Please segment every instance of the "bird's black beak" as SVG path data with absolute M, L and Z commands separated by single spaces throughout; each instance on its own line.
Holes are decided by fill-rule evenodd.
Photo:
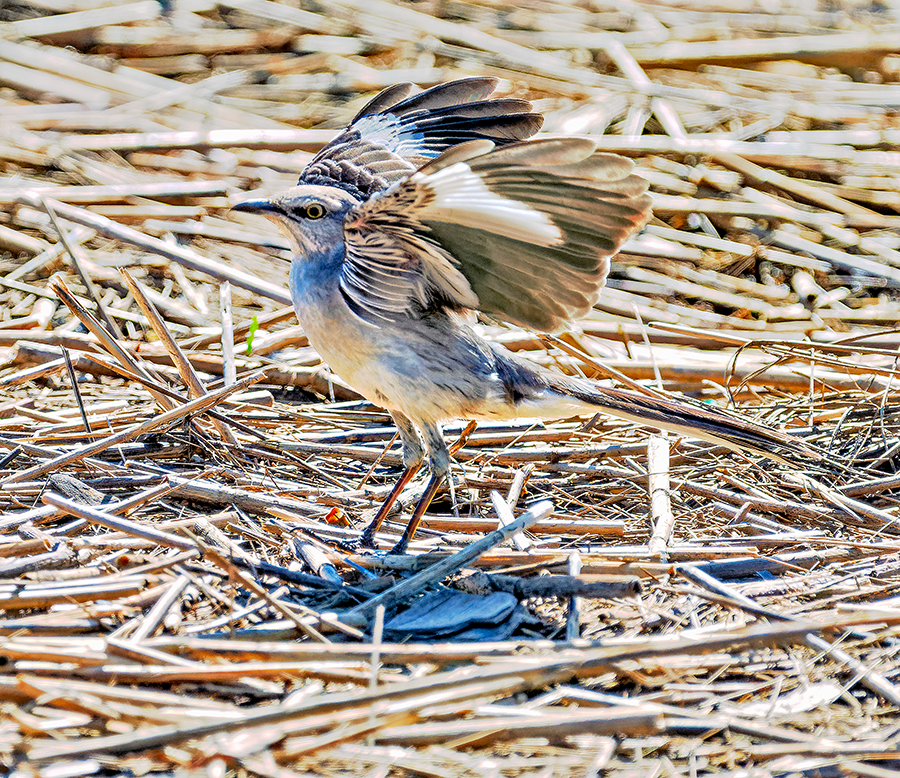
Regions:
M 276 213 L 280 210 L 273 204 L 271 200 L 265 199 L 257 199 L 253 200 L 249 200 L 237 203 L 231 207 L 231 210 L 265 214 L 268 213 Z

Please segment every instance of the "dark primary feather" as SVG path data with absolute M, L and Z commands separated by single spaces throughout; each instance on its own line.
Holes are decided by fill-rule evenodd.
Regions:
M 368 115 L 381 113 L 386 111 L 406 98 L 415 86 L 409 82 L 403 82 L 386 87 L 381 91 L 371 100 L 353 117 L 348 126 L 352 126 L 355 122 L 363 117 Z
M 486 100 L 494 90 L 498 82 L 494 77 L 470 77 L 437 85 L 408 98 L 409 88 L 401 96 L 400 87 L 410 87 L 406 84 L 389 87 L 377 96 L 358 113 L 351 124 L 365 116 L 384 112 L 389 108 L 397 116 L 414 111 L 431 111 L 464 103 Z M 391 104 L 386 103 L 388 97 L 385 93 L 390 93 Z
M 488 139 L 499 145 L 528 138 L 540 128 L 543 117 L 532 112 L 530 102 L 512 99 L 488 99 L 498 83 L 495 78 L 466 78 L 437 86 L 404 100 L 413 85 L 401 84 L 383 90 L 358 113 L 346 130 L 320 151 L 301 174 L 298 184 L 332 185 L 346 190 L 362 201 L 412 174 L 424 162 L 461 143 L 479 139 Z
M 529 140 L 494 150 L 482 140 L 452 148 L 408 178 L 350 211 L 345 223 L 346 255 L 342 289 L 354 308 L 370 320 L 419 313 L 431 304 L 469 307 L 537 330 L 556 331 L 589 311 L 606 279 L 610 258 L 648 218 L 650 202 L 645 181 L 631 172 L 631 163 L 619 157 L 596 152 L 593 142 L 582 139 Z

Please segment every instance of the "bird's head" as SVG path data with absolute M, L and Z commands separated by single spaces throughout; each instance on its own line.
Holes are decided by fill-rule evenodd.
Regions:
M 297 255 L 304 258 L 319 256 L 333 251 L 336 246 L 343 243 L 343 222 L 349 210 L 359 204 L 359 200 L 343 190 L 335 187 L 312 185 L 302 185 L 287 190 L 271 198 L 245 201 L 232 206 L 233 210 L 259 213 L 275 221 L 288 236 Z

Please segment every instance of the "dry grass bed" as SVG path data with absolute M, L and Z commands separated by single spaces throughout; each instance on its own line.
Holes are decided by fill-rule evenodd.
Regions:
M 882 4 L 645 3 L 337 2 L 32 0 L 0 6 L 0 703 L 0 761 L 17 776 L 594 776 L 899 776 L 900 383 L 897 379 L 900 294 L 900 16 Z M 332 376 L 295 326 L 285 287 L 289 253 L 266 221 L 227 210 L 242 197 L 291 185 L 313 152 L 381 86 L 408 79 L 423 86 L 475 73 L 499 76 L 503 91 L 535 101 L 551 133 L 590 134 L 603 147 L 631 156 L 652 185 L 655 218 L 618 258 L 600 306 L 576 331 L 551 342 L 517 330 L 493 328 L 494 337 L 558 369 L 715 403 L 796 435 L 828 453 L 828 467 L 775 464 L 599 418 L 447 429 L 458 442 L 451 486 L 440 493 L 406 557 L 344 551 L 400 473 L 400 451 L 390 419 Z M 389 549 L 404 523 L 394 515 L 378 540 Z

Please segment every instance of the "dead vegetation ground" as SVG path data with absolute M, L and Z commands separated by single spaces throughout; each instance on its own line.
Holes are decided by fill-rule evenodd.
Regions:
M 0 760 L 18 776 L 246 775 L 613 776 L 899 775 L 898 681 L 900 437 L 896 372 L 900 332 L 900 17 L 880 3 L 644 2 L 335 2 L 34 0 L 0 5 Z M 603 147 L 631 156 L 652 185 L 656 218 L 619 256 L 599 309 L 560 342 L 495 327 L 494 336 L 535 359 L 606 381 L 632 382 L 714 403 L 800 436 L 830 455 L 828 467 L 777 465 L 602 418 L 478 427 L 456 451 L 452 487 L 436 500 L 410 556 L 376 558 L 339 548 L 371 515 L 399 472 L 399 448 L 388 416 L 345 388 L 307 346 L 288 309 L 286 247 L 265 221 L 227 211 L 236 199 L 290 185 L 313 152 L 378 88 L 405 79 L 425 86 L 471 73 L 496 75 L 507 93 L 534 100 L 552 133 L 590 134 Z M 532 523 L 528 532 L 493 535 L 500 514 Z M 398 516 L 380 538 L 387 549 L 402 525 Z

